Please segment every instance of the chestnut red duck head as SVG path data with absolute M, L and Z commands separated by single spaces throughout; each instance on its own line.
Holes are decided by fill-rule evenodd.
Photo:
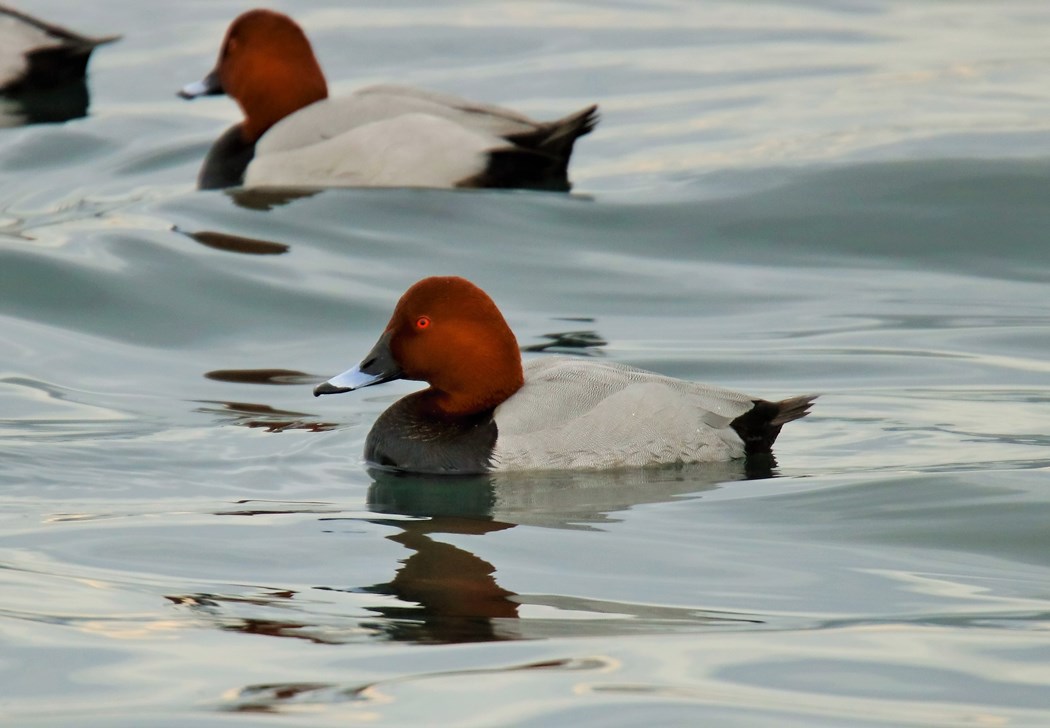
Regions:
M 328 96 L 326 81 L 309 41 L 300 26 L 288 16 L 269 10 L 257 9 L 243 13 L 232 22 L 223 41 L 216 67 L 202 81 L 188 85 L 179 92 L 181 96 L 188 99 L 204 95 L 228 95 L 237 101 L 245 116 L 240 130 L 245 141 L 254 142 L 280 120 L 307 106 Z
M 430 385 L 429 400 L 439 413 L 454 416 L 473 415 L 496 407 L 516 392 L 523 384 L 521 357 L 516 338 L 496 305 L 486 293 L 468 280 L 458 277 L 430 277 L 413 284 L 400 299 L 380 339 L 358 366 L 318 386 L 314 395 L 340 393 L 396 379 L 425 381 Z

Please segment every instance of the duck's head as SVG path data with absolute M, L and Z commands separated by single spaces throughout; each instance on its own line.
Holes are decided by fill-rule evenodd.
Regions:
M 276 122 L 304 107 L 328 96 L 326 81 L 308 40 L 299 25 L 286 15 L 269 10 L 257 9 L 243 13 L 232 22 L 225 37 L 216 67 L 202 81 L 187 85 L 178 94 L 189 100 L 198 96 L 227 94 L 237 101 L 245 115 L 241 133 L 247 141 L 255 141 Z
M 315 396 L 345 392 L 396 379 L 420 380 L 430 384 L 429 400 L 440 415 L 465 416 L 491 409 L 507 399 L 523 385 L 520 351 L 514 335 L 493 300 L 476 285 L 460 277 L 430 277 L 415 283 L 400 299 L 385 330 L 376 344 L 360 364 L 314 388 Z

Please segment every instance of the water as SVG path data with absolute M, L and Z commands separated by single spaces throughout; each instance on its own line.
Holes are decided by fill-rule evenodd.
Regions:
M 0 136 L 0 715 L 9 725 L 99 726 L 427 724 L 440 725 L 1044 725 L 1050 721 L 1050 454 L 1049 140 L 1045 3 L 704 2 L 354 3 L 301 2 L 284 6 L 305 24 L 337 92 L 389 79 L 462 93 L 552 118 L 599 100 L 604 120 L 573 159 L 577 195 L 342 189 L 284 202 L 193 191 L 192 180 L 210 141 L 237 116 L 228 99 L 181 103 L 173 91 L 208 71 L 237 2 L 70 4 L 49 0 L 21 7 L 88 33 L 125 35 L 92 59 L 90 116 L 67 124 L 2 129 Z M 772 474 L 732 465 L 647 472 L 524 475 L 464 481 L 374 478 L 359 463 L 364 437 L 379 411 L 414 385 L 403 383 L 315 401 L 309 384 L 350 366 L 369 349 L 400 293 L 422 275 L 469 276 L 493 294 L 525 348 L 550 345 L 548 335 L 585 331 L 583 353 L 772 397 L 822 391 L 813 415 L 784 429 Z

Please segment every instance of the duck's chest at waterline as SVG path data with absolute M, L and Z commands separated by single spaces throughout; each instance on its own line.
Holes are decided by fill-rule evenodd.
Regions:
M 490 470 L 491 458 L 497 437 L 497 428 L 491 412 L 464 418 L 446 419 L 429 416 L 419 408 L 417 395 L 410 395 L 396 402 L 378 418 L 366 440 L 365 458 L 369 463 L 385 468 L 424 473 L 484 473 Z

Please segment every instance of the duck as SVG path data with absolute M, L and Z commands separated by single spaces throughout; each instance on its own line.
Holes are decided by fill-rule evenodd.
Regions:
M 494 301 L 476 284 L 457 276 L 435 276 L 418 281 L 403 294 L 377 343 L 358 365 L 314 387 L 314 396 L 343 393 L 399 379 L 427 382 L 427 388 L 399 399 L 379 416 L 366 437 L 364 459 L 370 467 L 407 473 L 460 474 L 546 470 L 601 470 L 727 461 L 770 453 L 783 425 L 806 416 L 817 395 L 805 395 L 772 402 L 719 387 L 674 378 L 613 362 L 554 356 L 537 357 L 523 364 L 518 341 Z
M 96 47 L 117 40 L 120 36 L 87 37 L 38 19 L 4 5 L 0 5 L 0 94 L 11 96 L 54 89 L 83 81 L 89 57 Z
M 222 134 L 208 152 L 198 178 L 199 189 L 241 187 L 395 187 L 527 189 L 569 191 L 568 164 L 576 139 L 593 131 L 598 119 L 596 104 L 554 121 L 537 121 L 515 111 L 433 91 L 386 84 L 365 87 L 344 98 L 329 99 L 326 80 L 307 37 L 299 25 L 285 14 L 256 8 L 239 15 L 228 28 L 216 66 L 202 81 L 186 85 L 178 94 L 184 98 L 227 94 L 238 102 L 245 119 Z

